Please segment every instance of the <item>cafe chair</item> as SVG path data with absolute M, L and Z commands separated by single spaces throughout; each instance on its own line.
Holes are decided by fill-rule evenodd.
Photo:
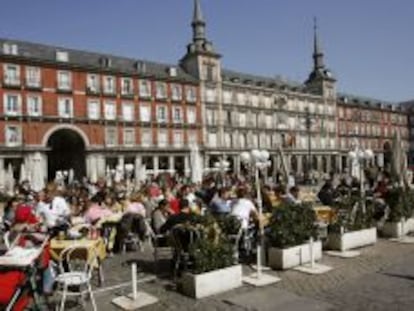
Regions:
M 60 308 L 56 310 L 65 311 L 65 303 L 68 296 L 80 296 L 83 306 L 85 305 L 84 295 L 89 294 L 93 309 L 94 311 L 98 310 L 97 309 L 90 282 L 92 277 L 92 272 L 98 261 L 96 250 L 94 248 L 90 248 L 83 246 L 74 245 L 66 248 L 61 253 L 59 257 L 59 264 L 60 274 L 57 275 L 56 280 L 58 287 L 58 292 L 62 297 L 60 303 Z

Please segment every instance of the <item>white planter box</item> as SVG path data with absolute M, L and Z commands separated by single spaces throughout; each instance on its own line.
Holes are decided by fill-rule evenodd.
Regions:
M 191 273 L 184 273 L 181 279 L 183 293 L 188 296 L 195 298 L 201 298 L 227 291 L 242 286 L 242 265 L 236 265 L 230 267 L 201 274 L 196 275 Z
M 402 222 L 385 222 L 385 223 L 381 230 L 382 235 L 386 237 L 399 238 L 406 235 L 411 232 L 414 232 L 414 218 L 409 218 L 405 221 L 403 232 L 402 231 Z
M 310 243 L 300 245 L 285 249 L 273 248 L 274 247 L 269 248 L 268 259 L 268 263 L 270 268 L 277 269 L 287 269 L 304 264 L 310 263 L 311 259 L 310 252 Z M 321 241 L 315 241 L 313 244 L 313 251 L 314 259 L 318 260 L 322 258 L 322 245 Z
M 357 231 L 347 232 L 343 234 L 328 234 L 328 248 L 333 250 L 346 251 L 352 249 L 361 247 L 373 244 L 375 244 L 377 239 L 377 228 L 370 228 L 368 229 L 359 230 Z

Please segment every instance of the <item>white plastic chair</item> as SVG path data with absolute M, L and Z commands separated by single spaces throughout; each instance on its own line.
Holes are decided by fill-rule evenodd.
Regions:
M 74 245 L 63 250 L 59 258 L 59 262 L 60 274 L 55 278 L 58 285 L 58 291 L 62 296 L 60 304 L 60 311 L 65 311 L 65 303 L 67 296 L 80 296 L 80 297 L 84 306 L 84 295 L 85 293 L 89 294 L 94 311 L 98 310 L 97 309 L 90 282 L 93 270 L 98 261 L 96 250 L 93 248 L 84 246 Z M 80 289 L 78 292 L 71 292 L 67 289 L 72 288 Z M 69 271 L 65 271 L 64 266 L 65 262 Z M 82 290 L 82 286 L 87 289 Z

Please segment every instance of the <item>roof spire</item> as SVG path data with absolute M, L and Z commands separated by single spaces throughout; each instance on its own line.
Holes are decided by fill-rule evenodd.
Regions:
M 194 0 L 194 10 L 193 21 L 193 25 L 194 23 L 198 23 L 200 22 L 204 23 L 204 20 L 202 12 L 201 7 L 199 0 Z
M 318 18 L 314 17 L 314 50 L 313 54 L 314 64 L 314 70 L 319 70 L 324 68 L 324 64 L 323 59 L 324 55 L 322 51 L 320 41 L 318 36 L 318 32 L 317 19 Z

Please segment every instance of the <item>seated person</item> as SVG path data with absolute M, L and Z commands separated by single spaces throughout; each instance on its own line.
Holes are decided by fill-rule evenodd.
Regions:
M 170 230 L 175 226 L 179 224 L 182 224 L 190 221 L 193 219 L 193 215 L 191 214 L 191 210 L 190 205 L 188 200 L 184 199 L 183 198 L 180 202 L 180 213 L 178 214 L 171 215 L 167 220 L 160 228 L 160 233 L 162 234 Z
M 157 208 L 153 211 L 151 220 L 153 229 L 156 234 L 159 234 L 160 232 L 161 227 L 165 224 L 167 220 L 171 215 L 176 214 L 170 207 L 169 201 L 166 199 L 162 199 L 159 203 Z
M 104 202 L 104 198 L 103 194 L 98 192 L 91 200 L 91 204 L 85 214 L 85 219 L 88 223 L 92 224 L 96 224 L 100 219 L 110 216 L 114 213 L 113 212 L 107 208 L 103 202 Z
M 326 181 L 324 185 L 322 187 L 318 194 L 318 197 L 322 204 L 325 205 L 332 206 L 334 203 L 334 190 L 330 181 Z
M 229 189 L 225 187 L 224 187 L 219 190 L 217 194 L 211 201 L 209 206 L 213 214 L 227 214 L 231 212 L 231 202 L 229 199 Z
M 247 196 L 247 192 L 246 188 L 242 187 L 237 190 L 237 199 L 232 208 L 231 214 L 239 218 L 243 229 L 248 229 L 250 218 L 252 217 L 257 220 L 259 219 L 259 215 L 257 210 L 254 204 Z
M 291 187 L 285 197 L 285 202 L 288 204 L 298 205 L 301 204 L 301 200 L 299 198 L 299 188 L 296 186 L 292 186 L 294 187 Z
M 145 217 L 146 215 L 146 211 L 145 207 L 143 203 L 143 199 L 141 194 L 139 193 L 135 193 L 131 195 L 130 200 L 126 207 L 125 212 L 125 213 L 129 213 L 142 215 L 142 217 Z

